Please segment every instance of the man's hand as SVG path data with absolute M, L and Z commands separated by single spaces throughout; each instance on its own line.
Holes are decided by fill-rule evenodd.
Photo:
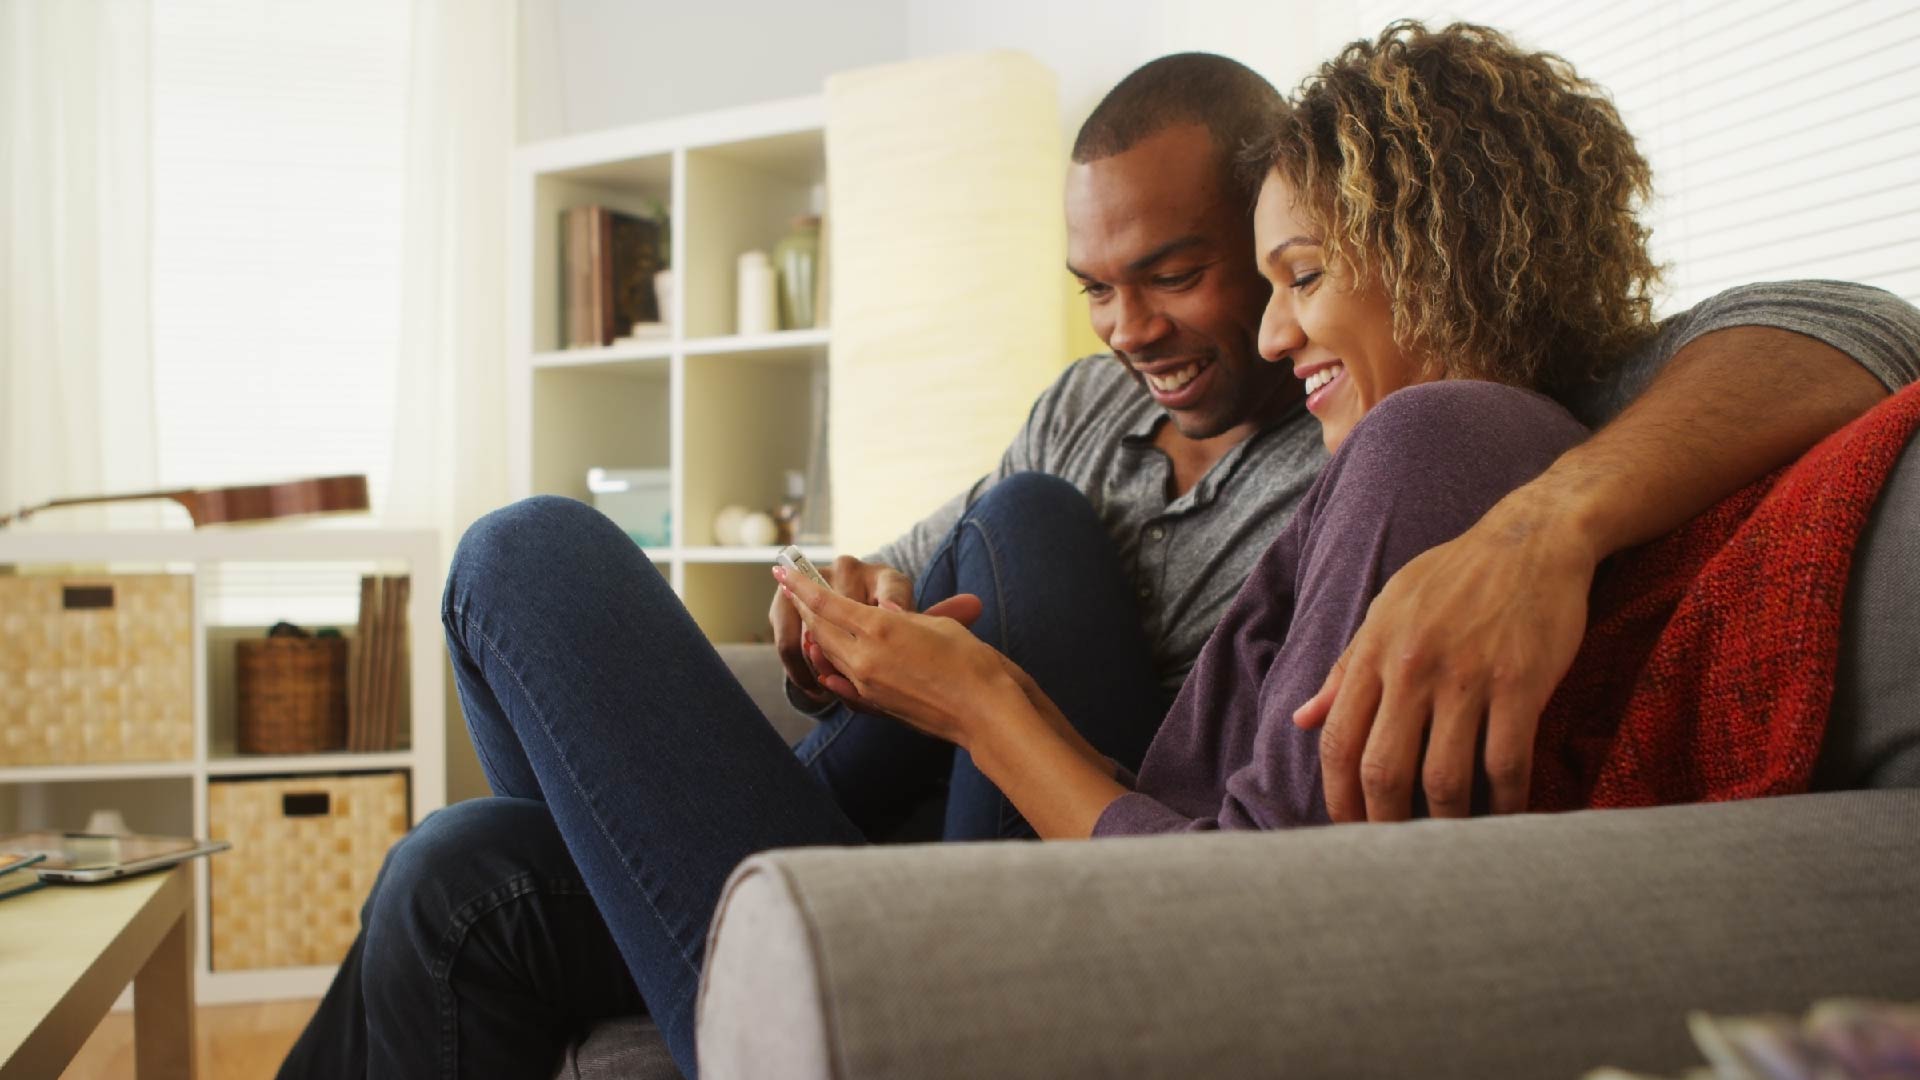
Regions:
M 1470 807 L 1476 739 L 1486 730 L 1484 763 L 1492 784 L 1493 812 L 1525 809 L 1538 716 L 1579 650 L 1593 574 L 1602 558 L 1668 532 L 1738 489 L 1791 460 L 1886 397 L 1886 388 L 1862 366 L 1827 343 L 1768 326 L 1741 326 L 1707 333 L 1682 346 L 1651 385 L 1622 415 L 1494 507 L 1475 528 L 1407 563 L 1375 599 L 1358 633 L 1320 690 L 1294 717 L 1303 728 L 1322 723 L 1322 770 L 1329 813 L 1336 821 L 1406 818 L 1414 779 L 1419 775 L 1434 816 L 1464 815 Z M 1873 325 L 1902 326 L 1906 312 L 1859 317 L 1863 338 L 1884 332 Z M 1422 767 L 1422 734 L 1429 735 Z
M 1561 515 L 1535 512 L 1524 500 L 1508 500 L 1463 535 L 1408 562 L 1373 600 L 1364 623 L 1320 689 L 1293 717 L 1303 729 L 1323 724 L 1320 747 L 1326 804 L 1333 821 L 1404 820 L 1410 815 L 1414 777 L 1418 775 L 1433 817 L 1464 817 L 1469 813 L 1480 733 L 1486 731 L 1484 759 L 1495 813 L 1521 811 L 1527 806 L 1534 740 L 1540 713 L 1573 660 L 1584 635 L 1588 596 L 1598 559 Z
M 866 562 L 850 556 L 841 556 L 821 571 L 837 593 L 861 604 L 875 606 L 886 600 L 908 610 L 913 610 L 913 584 L 905 575 L 892 567 Z M 798 613 L 790 599 L 776 588 L 769 613 L 775 647 L 788 678 L 803 695 L 817 704 L 824 704 L 836 696 L 821 684 L 820 677 L 832 671 L 816 671 L 808 658 L 804 630 Z

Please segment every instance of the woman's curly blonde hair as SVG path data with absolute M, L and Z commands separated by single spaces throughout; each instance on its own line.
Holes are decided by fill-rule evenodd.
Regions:
M 1553 54 L 1525 52 L 1490 27 L 1456 23 L 1436 32 L 1413 20 L 1390 24 L 1374 41 L 1355 41 L 1301 85 L 1272 142 L 1252 160 L 1276 171 L 1296 196 L 1296 211 L 1317 230 L 1330 270 L 1378 276 L 1392 304 L 1395 340 L 1412 355 L 1453 375 L 1545 389 L 1564 388 L 1621 356 L 1652 331 L 1651 291 L 1659 279 L 1637 211 L 1651 195 L 1651 170 L 1605 93 Z

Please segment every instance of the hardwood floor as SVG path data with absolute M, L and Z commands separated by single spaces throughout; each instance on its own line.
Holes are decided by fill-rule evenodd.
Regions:
M 317 1005 L 316 999 L 199 1007 L 196 1014 L 197 1036 L 196 1060 L 199 1080 L 270 1080 Z M 106 1017 L 62 1076 L 62 1080 L 128 1080 L 134 1076 L 132 1013 L 115 1011 Z

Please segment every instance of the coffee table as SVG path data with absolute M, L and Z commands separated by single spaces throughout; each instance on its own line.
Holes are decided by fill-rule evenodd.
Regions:
M 0 902 L 0 1080 L 58 1077 L 130 981 L 133 985 L 136 1074 L 141 1080 L 173 1080 L 194 1076 L 194 992 L 190 959 L 194 904 L 188 866 L 108 884 L 77 886 L 53 885 Z

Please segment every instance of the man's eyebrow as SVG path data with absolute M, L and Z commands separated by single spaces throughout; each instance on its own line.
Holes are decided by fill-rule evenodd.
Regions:
M 1269 251 L 1266 258 L 1269 263 L 1276 262 L 1288 247 L 1299 245 L 1313 245 L 1318 242 L 1308 236 L 1298 235 L 1281 242 Z
M 1165 243 L 1129 263 L 1127 269 L 1131 272 L 1139 272 L 1145 270 L 1166 257 L 1184 249 L 1196 246 L 1204 246 L 1207 242 L 1206 238 L 1197 234 L 1191 234 Z
M 1129 263 L 1126 268 L 1129 273 L 1137 273 L 1147 269 L 1164 258 L 1187 248 L 1207 245 L 1208 239 L 1200 234 L 1193 234 L 1169 241 L 1163 244 Z M 1089 281 L 1095 280 L 1092 276 L 1078 269 L 1070 261 L 1065 265 L 1068 272 L 1074 276 Z

